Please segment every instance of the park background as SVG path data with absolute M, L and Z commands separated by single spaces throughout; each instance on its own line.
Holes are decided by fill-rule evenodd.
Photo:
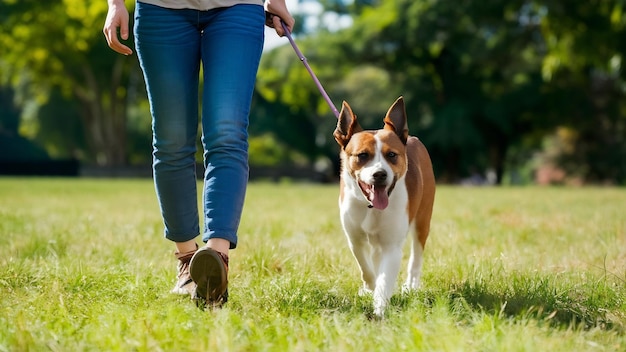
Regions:
M 626 86 L 623 62 L 626 49 L 626 5 L 622 0 L 517 1 L 355 0 L 292 1 L 287 2 L 297 19 L 294 37 L 336 106 L 347 100 L 366 128 L 377 128 L 388 107 L 400 94 L 406 99 L 410 132 L 420 137 L 431 152 L 438 183 L 507 184 L 626 184 Z M 105 0 L 0 0 L 0 174 L 150 175 L 151 147 L 149 107 L 136 55 L 122 56 L 109 49 L 101 31 L 108 7 Z M 266 47 L 259 72 L 251 115 L 250 134 L 251 176 L 306 178 L 321 181 L 335 181 L 338 168 L 337 147 L 332 137 L 336 119 L 286 40 L 267 30 Z M 132 12 L 134 1 L 126 1 Z
M 626 43 L 624 1 L 412 1 L 287 1 L 297 20 L 295 38 L 336 105 L 348 100 L 365 126 L 376 128 L 390 104 L 401 94 L 407 103 L 411 132 L 422 139 L 432 154 L 438 185 L 433 220 L 424 258 L 423 288 L 415 292 L 393 295 L 387 316 L 382 321 L 371 320 L 371 297 L 358 295 L 359 272 L 343 236 L 337 210 L 337 147 L 331 136 L 336 120 L 286 39 L 268 31 L 251 114 L 250 141 L 251 179 L 276 179 L 282 182 L 250 182 L 239 232 L 242 240 L 230 259 L 229 305 L 218 311 L 203 311 L 187 298 L 168 294 L 177 272 L 170 242 L 163 240 L 163 226 L 151 179 L 150 116 L 137 58 L 121 56 L 108 49 L 101 31 L 107 8 L 105 0 L 0 0 L 0 174 L 17 176 L 0 177 L 0 351 L 8 351 L 488 351 L 625 351 L 626 345 L 626 220 L 623 209 L 626 202 L 626 106 L 623 60 Z M 462 187 L 457 184 L 502 184 L 498 187 Z M 22 177 L 28 174 L 85 177 Z M 321 182 L 293 182 L 289 179 L 307 179 Z M 532 183 L 566 185 L 545 187 Z

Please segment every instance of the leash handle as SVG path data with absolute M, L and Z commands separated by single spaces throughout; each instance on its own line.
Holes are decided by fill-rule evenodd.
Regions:
M 314 81 L 318 89 L 333 112 L 336 118 L 339 118 L 339 112 L 328 95 L 324 89 L 322 85 L 308 63 L 306 58 L 299 49 L 292 37 L 291 33 L 285 23 L 281 20 L 281 24 L 285 33 L 285 34 L 294 50 Z

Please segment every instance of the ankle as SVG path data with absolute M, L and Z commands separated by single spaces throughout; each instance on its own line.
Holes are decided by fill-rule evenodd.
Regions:
M 228 257 L 230 246 L 230 241 L 226 240 L 227 239 L 216 238 L 212 238 L 207 241 L 206 246 L 216 251 L 221 253 L 227 257 Z
M 181 254 L 186 253 L 195 252 L 198 248 L 198 246 L 194 239 L 189 241 L 183 242 L 177 242 L 175 243 L 176 247 L 176 252 Z

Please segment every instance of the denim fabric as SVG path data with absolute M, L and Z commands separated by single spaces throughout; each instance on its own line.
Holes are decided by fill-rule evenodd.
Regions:
M 213 237 L 230 240 L 232 249 L 237 246 L 237 235 L 248 179 L 248 119 L 255 79 L 263 46 L 265 17 L 263 7 L 258 5 L 241 5 L 204 11 L 185 9 L 168 9 L 138 2 L 135 11 L 135 46 L 144 75 L 152 117 L 153 143 L 153 168 L 155 187 L 165 226 L 165 237 L 176 242 L 190 241 L 199 234 L 198 198 L 196 189 L 195 158 L 199 113 L 201 120 L 205 173 L 202 199 L 204 220 L 203 242 Z

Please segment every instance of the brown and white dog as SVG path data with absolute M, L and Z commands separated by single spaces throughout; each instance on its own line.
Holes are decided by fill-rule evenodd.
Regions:
M 383 129 L 363 131 L 347 102 L 343 103 L 334 136 L 341 148 L 341 171 L 339 205 L 341 222 L 351 250 L 360 268 L 363 286 L 359 293 L 373 293 L 375 315 L 382 316 L 395 287 L 401 264 L 404 242 L 410 230 L 413 234 L 411 255 L 408 266 L 408 276 L 403 288 L 407 290 L 418 289 L 420 281 L 423 251 L 429 232 L 435 193 L 435 181 L 431 161 L 427 150 L 418 138 L 409 135 L 404 101 L 400 96 L 385 115 Z

